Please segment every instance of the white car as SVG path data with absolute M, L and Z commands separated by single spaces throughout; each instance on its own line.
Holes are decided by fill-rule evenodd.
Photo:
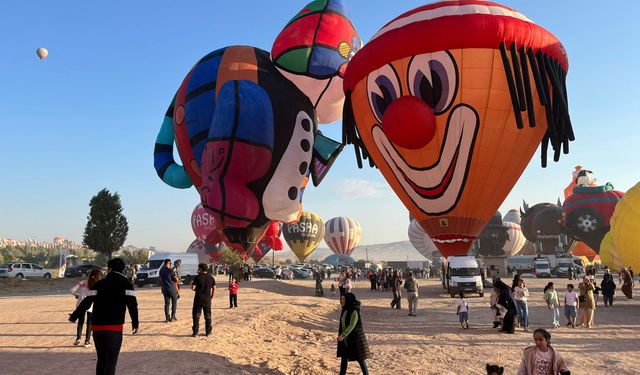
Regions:
M 31 263 L 9 263 L 0 265 L 0 278 L 16 277 L 21 278 L 44 278 L 46 279 L 51 278 L 52 275 L 50 270 L 46 269 L 39 265 Z

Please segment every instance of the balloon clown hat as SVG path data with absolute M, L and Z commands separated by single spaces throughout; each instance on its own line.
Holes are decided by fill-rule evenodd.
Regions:
M 556 162 L 562 152 L 567 153 L 569 144 L 574 137 L 568 112 L 565 80 L 568 64 L 565 49 L 555 36 L 515 10 L 493 2 L 468 0 L 464 1 L 445 1 L 423 6 L 400 15 L 383 26 L 365 46 L 357 52 L 347 67 L 344 80 L 346 99 L 343 120 L 343 140 L 354 146 L 359 167 L 366 158 L 371 166 L 376 165 L 399 197 L 445 256 L 465 254 L 473 241 L 496 211 L 521 174 L 541 142 L 542 166 L 546 166 L 546 155 L 550 142 Z
M 272 60 L 281 72 L 309 97 L 314 105 L 320 123 L 329 123 L 340 119 L 344 100 L 342 89 L 343 76 L 348 62 L 361 46 L 361 41 L 358 34 L 348 18 L 346 7 L 342 0 L 317 0 L 308 4 L 295 16 L 288 23 L 275 40 L 271 52 Z

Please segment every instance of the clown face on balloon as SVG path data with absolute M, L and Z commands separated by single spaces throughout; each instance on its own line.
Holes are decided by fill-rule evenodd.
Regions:
M 194 185 L 199 193 L 202 205 L 213 217 L 216 227 L 207 238 L 208 243 L 224 242 L 247 257 L 251 254 L 269 226 L 276 222 L 296 222 L 302 214 L 302 194 L 310 179 L 317 187 L 342 149 L 342 144 L 323 136 L 317 123 L 333 122 L 340 117 L 344 95 L 342 91 L 343 73 L 348 62 L 361 45 L 358 35 L 349 20 L 343 3 L 339 0 L 317 0 L 310 3 L 289 22 L 275 40 L 271 53 L 258 48 L 247 46 L 229 46 L 213 51 L 199 60 L 183 80 L 168 109 L 156 141 L 154 153 L 154 165 L 159 176 L 165 183 L 176 188 L 188 188 Z M 183 165 L 177 164 L 172 156 L 174 142 Z
M 537 148 L 542 143 L 542 165 L 546 166 L 546 154 L 550 143 L 556 160 L 574 138 L 568 111 L 565 79 L 569 63 L 564 48 L 556 37 L 518 12 L 502 5 L 486 1 L 444 1 L 414 9 L 390 21 L 352 58 L 345 74 L 344 142 L 355 146 L 359 167 L 364 159 L 378 167 L 395 192 L 445 256 L 466 254 L 473 241 L 496 211 L 523 171 Z

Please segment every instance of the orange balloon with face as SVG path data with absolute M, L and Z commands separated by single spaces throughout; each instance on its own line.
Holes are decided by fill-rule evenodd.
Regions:
M 568 63 L 564 49 L 557 38 L 516 11 L 496 3 L 469 0 L 442 2 L 421 7 L 403 14 L 387 24 L 354 56 L 345 74 L 344 142 L 354 144 L 359 166 L 364 159 L 377 166 L 412 215 L 426 231 L 444 256 L 466 254 L 473 241 L 499 207 L 521 174 L 542 140 L 542 165 L 546 166 L 546 155 L 549 142 L 557 161 L 561 151 L 568 152 L 568 141 L 574 139 L 567 107 L 565 79 Z

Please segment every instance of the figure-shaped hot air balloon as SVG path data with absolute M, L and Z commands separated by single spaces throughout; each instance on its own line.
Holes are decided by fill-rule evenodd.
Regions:
M 616 206 L 625 193 L 614 190 L 613 186 L 609 183 L 602 186 L 592 186 L 595 182 L 595 178 L 591 175 L 591 171 L 581 170 L 576 179 L 576 187 L 573 188 L 573 192 L 565 201 L 563 207 L 564 223 L 567 233 L 576 239 L 585 243 L 592 249 L 598 252 L 600 248 L 600 244 L 604 236 L 610 229 L 610 218 L 614 211 Z
M 409 226 L 408 231 L 408 236 L 410 241 L 416 250 L 422 255 L 426 258 L 432 259 L 439 254 L 438 249 L 428 235 L 415 219 L 412 219 Z
M 188 248 L 186 252 L 189 253 L 194 253 L 198 254 L 199 263 L 203 263 L 216 262 L 220 260 L 221 253 L 218 245 L 210 245 L 204 243 L 198 239 L 195 239 Z
M 611 218 L 611 236 L 612 246 L 611 253 L 614 263 L 616 263 L 616 256 L 618 259 L 617 263 L 622 267 L 632 266 L 636 271 L 640 270 L 640 182 L 626 192 L 623 198 L 619 201 Z
M 198 61 L 184 79 L 168 109 L 156 141 L 154 153 L 154 165 L 159 176 L 164 182 L 175 188 L 188 188 L 193 184 L 199 192 L 203 206 L 215 217 L 216 224 L 224 235 L 224 241 L 233 248 L 246 254 L 253 250 L 271 221 L 294 222 L 300 217 L 302 193 L 310 177 L 317 187 L 342 149 L 340 143 L 323 136 L 318 129 L 317 122 L 332 122 L 339 118 L 344 95 L 339 89 L 346 64 L 362 44 L 347 16 L 342 0 L 317 0 L 310 3 L 291 20 L 276 39 L 271 52 L 248 46 L 230 46 L 213 51 Z M 173 158 L 174 141 L 183 165 L 178 165 Z
M 521 229 L 526 239 L 535 244 L 537 248 L 537 252 L 544 255 L 557 255 L 563 253 L 566 249 L 567 244 L 563 242 L 566 238 L 562 224 L 562 209 L 559 204 L 547 203 L 542 203 L 536 204 L 530 207 L 523 201 L 524 211 L 521 212 Z
M 508 227 L 504 225 L 501 213 L 497 211 L 479 235 L 475 243 L 476 246 L 480 255 L 491 256 L 502 256 L 506 254 L 503 249 L 506 243 L 509 239 L 508 231 Z
M 267 254 L 270 250 L 279 251 L 283 249 L 283 244 L 280 237 L 282 230 L 282 224 L 277 222 L 272 222 L 266 231 L 265 234 L 259 242 L 251 255 L 252 259 L 258 264 Z
M 521 228 L 519 224 L 507 221 L 502 222 L 507 228 L 508 239 L 505 243 L 503 247 L 504 255 L 509 256 L 517 255 L 522 249 L 526 243 L 526 239 L 523 234 Z
M 546 153 L 551 142 L 555 161 L 574 138 L 568 111 L 565 78 L 569 67 L 564 47 L 556 37 L 518 12 L 497 3 L 470 0 L 438 2 L 409 11 L 386 24 L 352 59 L 345 74 L 344 142 L 355 146 L 359 167 L 364 159 L 377 166 L 395 192 L 445 256 L 466 254 L 473 241 L 496 211 L 523 171 L 537 148 L 542 143 L 542 165 L 546 166 Z
M 572 178 L 571 182 L 564 190 L 564 196 L 565 200 L 573 194 L 573 190 L 577 185 L 586 186 L 590 186 L 592 187 L 597 186 L 596 180 L 593 176 L 591 171 L 585 169 L 581 166 L 576 166 L 572 174 Z M 585 243 L 581 241 L 577 241 L 571 237 L 570 242 L 570 250 L 573 255 L 578 256 L 583 256 L 592 261 L 598 254 Z
M 36 53 L 40 60 L 43 61 L 47 58 L 48 54 L 49 54 L 47 49 L 41 47 L 36 50 Z
M 348 217 L 334 217 L 325 223 L 324 241 L 335 254 L 345 254 L 350 256 L 353 251 L 360 241 L 361 235 L 361 226 L 356 220 Z
M 287 243 L 299 260 L 302 262 L 315 250 L 323 238 L 325 228 L 322 219 L 317 215 L 311 212 L 303 212 L 298 222 L 283 225 L 283 235 Z

